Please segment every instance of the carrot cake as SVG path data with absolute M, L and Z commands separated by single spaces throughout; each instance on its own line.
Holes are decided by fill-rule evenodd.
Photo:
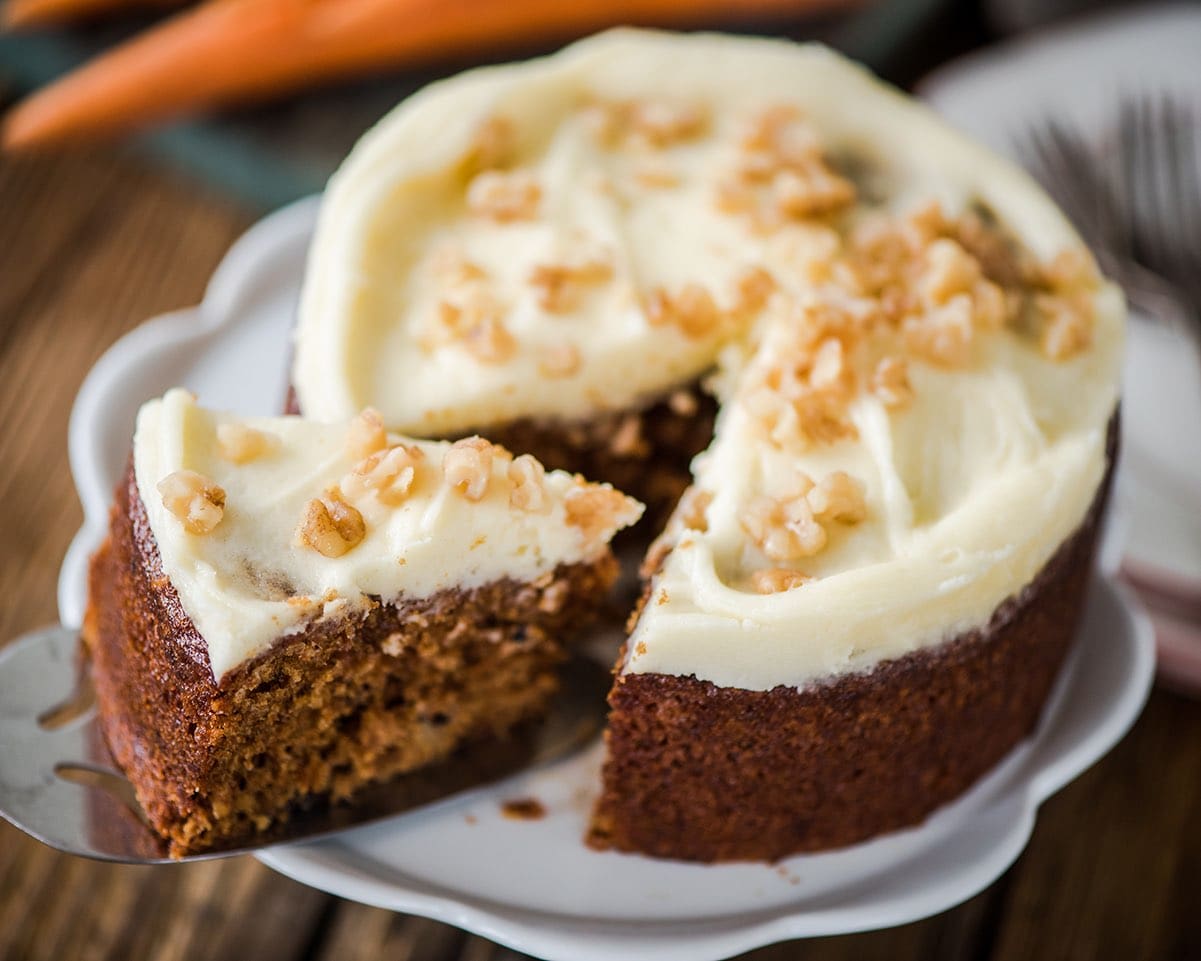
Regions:
M 760 859 L 843 845 L 917 822 L 968 787 L 1032 730 L 1076 628 L 1113 455 L 1124 314 L 1120 292 L 1102 278 L 1065 218 L 1025 174 L 944 126 L 933 114 L 825 48 L 759 39 L 614 30 L 528 64 L 484 68 L 432 86 L 403 104 L 365 137 L 333 179 L 321 212 L 302 298 L 293 381 L 300 410 L 319 419 L 341 418 L 370 403 L 390 425 L 422 437 L 477 432 L 609 469 L 624 458 L 628 488 L 659 508 L 691 485 L 646 561 L 647 592 L 616 670 L 604 781 L 590 840 L 599 846 L 693 860 Z
M 349 797 L 360 787 L 440 760 L 469 740 L 501 735 L 545 711 L 566 642 L 595 615 L 617 573 L 608 542 L 617 530 L 637 520 L 642 506 L 605 485 L 591 484 L 479 439 L 423 443 L 388 433 L 373 410 L 340 424 L 319 424 L 296 418 L 242 418 L 203 409 L 186 391 L 174 390 L 140 410 L 128 475 L 118 488 L 108 540 L 92 561 L 84 642 L 90 655 L 103 730 L 114 758 L 131 780 L 147 817 L 177 855 L 245 842 L 316 799 Z

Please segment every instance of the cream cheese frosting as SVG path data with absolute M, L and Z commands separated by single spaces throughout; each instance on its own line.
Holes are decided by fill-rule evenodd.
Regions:
M 1106 429 L 1116 404 L 1125 312 L 1117 288 L 1098 280 L 1073 291 L 1067 299 L 1089 315 L 1087 331 L 1049 342 L 1026 307 L 996 306 L 1010 321 L 983 321 L 960 341 L 938 339 L 957 321 L 944 311 L 929 328 L 872 328 L 841 362 L 860 387 L 874 382 L 880 361 L 903 357 L 898 399 L 879 389 L 854 389 L 819 443 L 757 410 L 751 391 L 797 351 L 798 310 L 855 312 L 866 300 L 839 278 L 853 234 L 878 218 L 904 221 L 933 200 L 949 222 L 980 209 L 1031 262 L 1046 264 L 1066 252 L 1088 257 L 1067 221 L 1025 174 L 946 127 L 932 113 L 824 48 L 768 40 L 621 30 L 600 35 L 540 61 L 475 71 L 433 86 L 399 107 L 362 141 L 330 184 L 310 258 L 298 329 L 294 385 L 305 414 L 338 420 L 371 403 L 394 425 L 418 435 L 449 433 L 525 417 L 573 419 L 632 406 L 718 368 L 710 383 L 723 405 L 714 443 L 695 465 L 696 492 L 706 499 L 702 522 L 690 524 L 683 509 L 663 539 L 669 553 L 628 645 L 624 671 L 680 674 L 748 690 L 803 685 L 924 647 L 984 624 L 1005 599 L 1019 593 L 1084 519 L 1106 470 Z M 860 497 L 855 523 L 821 522 L 819 549 L 767 550 L 747 510 L 796 495 L 797 486 L 844 474 Z M 786 116 L 790 151 L 821 156 L 797 183 L 747 168 L 756 118 Z M 1012 298 L 999 288 L 951 297 L 931 312 L 965 304 L 985 315 L 987 297 Z M 776 196 L 786 214 L 767 224 L 758 215 L 765 183 L 794 193 Z M 771 292 L 747 301 L 747 282 L 760 270 L 771 277 Z M 760 594 L 755 576 L 773 572 L 791 587 Z M 741 166 L 747 196 L 730 196 L 731 173 Z M 853 182 L 854 203 L 840 195 Z
M 404 498 L 390 504 L 361 486 L 350 491 L 346 479 L 362 459 L 347 424 L 321 424 L 294 417 L 243 418 L 202 408 L 187 391 L 175 390 L 141 408 L 134 440 L 134 477 L 165 572 L 207 648 L 215 679 L 269 647 L 277 639 L 322 618 L 357 616 L 374 603 L 429 596 L 444 590 L 473 587 L 505 578 L 527 583 L 561 565 L 595 560 L 617 530 L 637 520 L 642 507 L 604 485 L 592 485 L 562 471 L 529 470 L 541 496 L 532 504 L 514 497 L 513 458 L 496 447 L 476 499 L 469 498 L 444 478 L 452 445 L 444 442 L 414 442 L 390 433 L 386 444 L 416 451 L 417 469 Z M 329 556 L 297 540 L 309 503 L 338 485 L 363 520 L 362 538 L 339 556 Z M 172 501 L 169 478 L 201 477 L 222 492 L 212 528 Z M 575 497 L 600 492 L 605 504 L 583 523 L 571 512 Z

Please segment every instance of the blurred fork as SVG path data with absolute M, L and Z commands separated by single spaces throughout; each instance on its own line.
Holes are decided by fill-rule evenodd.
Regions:
M 1201 134 L 1201 115 L 1195 105 L 1188 105 L 1166 94 L 1146 94 L 1121 102 L 1107 136 L 1093 142 L 1069 125 L 1050 118 L 1029 130 L 1019 147 L 1028 168 L 1072 220 L 1096 256 L 1102 270 L 1124 289 L 1131 306 L 1150 319 L 1167 324 L 1190 345 L 1201 375 Z M 1142 447 L 1137 436 L 1124 438 L 1153 482 L 1176 502 L 1194 512 L 1201 511 L 1201 494 L 1193 479 L 1184 480 L 1154 452 Z
M 1150 317 L 1166 321 L 1190 341 L 1201 367 L 1201 142 L 1197 110 L 1170 96 L 1148 94 L 1122 102 L 1108 136 L 1095 143 L 1064 123 L 1049 119 L 1029 130 L 1020 148 L 1031 172 L 1054 197 L 1094 251 L 1103 270 L 1124 288 L 1132 305 Z

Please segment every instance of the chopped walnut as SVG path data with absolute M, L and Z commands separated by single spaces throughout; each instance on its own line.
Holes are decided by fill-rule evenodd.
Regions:
M 803 220 L 833 213 L 855 201 L 854 185 L 830 166 L 812 129 L 804 123 L 795 107 L 785 105 L 772 108 L 760 115 L 742 141 L 739 163 L 732 175 L 719 181 L 716 202 L 718 209 L 729 213 L 749 215 L 753 227 L 761 231 L 771 229 L 788 220 Z
M 675 515 L 686 529 L 704 533 L 708 531 L 707 511 L 713 499 L 713 494 L 691 486 L 681 498 Z
M 320 497 L 308 501 L 296 532 L 296 542 L 298 546 L 310 548 L 329 559 L 342 556 L 362 542 L 366 535 L 366 527 L 362 516 L 359 511 L 345 501 L 337 488 L 330 488 Z
M 696 414 L 699 408 L 699 403 L 694 393 L 686 389 L 677 389 L 670 394 L 666 402 L 671 412 L 681 417 L 690 417 Z
M 908 378 L 908 363 L 902 358 L 890 356 L 881 359 L 876 367 L 872 378 L 871 387 L 874 394 L 879 398 L 886 408 L 892 409 L 901 407 L 909 403 L 913 395 L 913 390 Z
M 482 363 L 493 364 L 503 363 L 513 356 L 517 348 L 517 343 L 501 320 L 493 318 L 487 318 L 477 325 L 470 328 L 463 340 L 463 345 L 474 358 Z
M 576 264 L 548 264 L 535 266 L 529 275 L 529 283 L 536 288 L 539 306 L 551 313 L 564 313 L 574 309 L 587 289 L 608 282 L 613 276 L 613 264 L 607 260 L 596 259 Z
M 642 434 L 642 416 L 637 413 L 630 413 L 622 418 L 609 441 L 608 447 L 611 453 L 620 458 L 642 457 L 649 453 L 649 448 Z
M 486 280 L 488 275 L 484 268 L 469 259 L 460 251 L 453 247 L 447 246 L 439 249 L 434 255 L 431 261 L 431 269 L 442 285 L 453 289 Z
M 224 490 L 204 475 L 186 469 L 173 472 L 158 482 L 157 487 L 165 508 L 178 519 L 189 533 L 200 535 L 211 532 L 223 519 L 226 495 Z
M 603 146 L 612 149 L 629 140 L 654 149 L 661 149 L 696 138 L 705 132 L 708 121 L 706 112 L 698 106 L 659 100 L 633 100 L 617 101 L 597 100 L 585 106 L 585 116 L 598 140 Z
M 541 195 L 541 188 L 530 172 L 521 170 L 508 172 L 485 170 L 472 179 L 467 190 L 467 205 L 470 213 L 501 223 L 533 219 L 537 216 Z
M 946 304 L 906 320 L 903 329 L 906 347 L 917 356 L 934 364 L 947 367 L 961 367 L 969 363 L 972 355 L 973 334 L 971 297 L 966 294 L 958 294 L 951 298 Z
M 773 568 L 755 571 L 751 577 L 751 585 L 757 593 L 766 595 L 788 591 L 807 583 L 814 578 L 801 572 L 782 568 Z
M 827 540 L 825 529 L 816 520 L 806 497 L 797 497 L 783 500 L 762 496 L 751 501 L 744 509 L 739 518 L 740 524 L 767 557 L 773 560 L 784 561 L 811 556 L 821 551 Z
M 564 504 L 567 523 L 579 528 L 586 541 L 599 541 L 608 537 L 622 522 L 630 507 L 629 499 L 625 495 L 606 484 L 585 483 L 567 492 Z
M 808 375 L 809 385 L 818 391 L 848 391 L 851 386 L 851 372 L 846 362 L 843 342 L 837 338 L 832 337 L 821 340 L 813 354 Z
M 244 464 L 263 456 L 278 442 L 278 438 L 271 434 L 237 423 L 223 423 L 218 425 L 216 430 L 219 452 L 223 458 L 235 464 Z
M 357 499 L 373 493 L 384 506 L 399 506 L 411 493 L 415 483 L 418 467 L 424 459 L 424 452 L 418 446 L 401 444 L 374 453 L 357 463 L 338 485 L 348 498 Z
M 690 283 L 685 285 L 674 298 L 659 287 L 651 292 L 646 300 L 645 309 L 648 322 L 652 327 L 673 326 L 689 339 L 698 339 L 712 335 L 724 325 L 724 318 L 712 296 L 707 289 L 697 283 Z
M 1092 316 L 1091 304 L 1082 304 L 1077 299 L 1038 293 L 1034 298 L 1034 306 L 1040 320 L 1039 344 L 1044 355 L 1052 360 L 1059 361 L 1067 360 L 1089 346 L 1091 342 Z
M 442 469 L 446 482 L 468 500 L 479 501 L 485 496 L 492 476 L 492 462 L 496 448 L 489 442 L 477 436 L 457 440 L 446 453 L 443 460 Z
M 761 312 L 777 288 L 775 280 L 769 272 L 759 267 L 753 267 L 741 272 L 736 281 L 736 292 L 734 312 L 742 319 L 749 319 Z
M 367 407 L 350 422 L 347 434 L 346 446 L 348 454 L 356 461 L 382 450 L 387 446 L 387 437 L 382 416 L 375 408 Z
M 539 372 L 550 378 L 561 378 L 571 376 L 578 372 L 581 366 L 581 356 L 577 347 L 570 343 L 562 343 L 544 347 L 540 353 L 538 365 Z
M 835 471 L 828 474 L 805 495 L 814 516 L 820 520 L 831 520 L 849 524 L 859 523 L 866 515 L 866 504 L 864 487 L 862 483 L 843 471 Z
M 444 300 L 438 304 L 438 341 L 457 343 L 481 363 L 498 364 L 511 359 L 517 348 L 517 343 L 503 322 L 501 306 L 491 294 L 481 288 L 472 286 L 462 292 L 459 304 Z
M 476 130 L 469 148 L 467 157 L 469 168 L 478 171 L 486 170 L 502 167 L 511 161 L 514 151 L 515 137 L 512 123 L 504 117 L 492 116 L 484 120 Z
M 531 455 L 524 454 L 515 458 L 509 466 L 508 477 L 513 486 L 510 492 L 510 505 L 514 508 L 533 513 L 542 513 L 549 509 L 550 501 L 545 485 L 545 471 L 543 465 Z

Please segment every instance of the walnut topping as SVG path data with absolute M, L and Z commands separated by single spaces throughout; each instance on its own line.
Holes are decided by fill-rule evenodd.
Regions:
M 668 189 L 678 186 L 681 181 L 679 174 L 659 166 L 644 165 L 636 170 L 632 176 L 636 184 L 649 189 Z
M 863 484 L 842 471 L 833 471 L 817 485 L 804 473 L 798 475 L 790 493 L 781 497 L 759 496 L 748 503 L 739 517 L 740 525 L 768 558 L 775 561 L 791 561 L 819 553 L 827 543 L 826 523 L 835 522 L 854 525 L 867 516 Z
M 345 501 L 337 488 L 330 488 L 320 497 L 308 501 L 296 532 L 296 542 L 298 546 L 310 548 L 328 558 L 340 557 L 362 542 L 366 534 L 365 522 L 359 511 Z
M 535 266 L 529 275 L 529 283 L 536 288 L 539 306 L 551 313 L 564 313 L 574 309 L 587 289 L 608 282 L 613 276 L 613 264 L 607 260 L 595 259 L 576 264 L 552 264 Z
M 699 106 L 669 102 L 664 100 L 629 100 L 625 101 L 596 101 L 585 107 L 585 116 L 600 143 L 609 148 L 614 148 L 626 142 L 632 142 L 654 149 L 661 149 L 694 139 L 705 132 L 708 122 L 707 113 Z
M 473 436 L 456 441 L 444 456 L 442 468 L 446 482 L 468 500 L 479 501 L 485 496 L 492 476 L 492 461 L 497 448 L 489 442 L 477 436 Z
M 739 275 L 736 281 L 736 293 L 734 313 L 743 319 L 749 319 L 761 312 L 777 288 L 775 280 L 769 272 L 758 266 L 746 270 Z
M 235 464 L 243 464 L 259 458 L 268 452 L 279 441 L 274 435 L 237 423 L 223 423 L 218 425 L 216 430 L 219 453 L 225 459 Z
M 686 389 L 677 389 L 670 394 L 667 400 L 669 409 L 679 417 L 690 417 L 696 414 L 699 408 L 698 400 L 692 392 Z
M 484 120 L 476 130 L 467 155 L 468 168 L 479 171 L 503 167 L 511 161 L 514 151 L 515 137 L 512 123 L 504 117 L 494 116 Z
M 1095 264 L 1084 251 L 1066 250 L 1038 270 L 1038 281 L 1044 292 L 1034 294 L 1032 306 L 1038 321 L 1038 339 L 1042 351 L 1049 359 L 1060 361 L 1070 359 L 1091 344 L 1095 310 L 1093 301 L 1099 279 Z
M 463 292 L 459 304 L 443 300 L 438 307 L 439 339 L 459 344 L 480 362 L 490 364 L 504 363 L 513 356 L 517 348 L 517 343 L 501 319 L 502 310 L 500 304 L 486 291 L 478 287 L 469 287 Z
M 382 416 L 376 409 L 367 407 L 351 421 L 348 430 L 346 444 L 349 455 L 356 460 L 360 460 L 387 447 L 387 438 Z
M 189 533 L 201 535 L 211 532 L 222 520 L 226 501 L 225 490 L 203 475 L 187 469 L 173 472 L 158 482 L 157 488 L 161 496 L 164 507 L 178 519 Z
M 691 486 L 680 500 L 676 515 L 683 526 L 687 529 L 703 533 L 708 531 L 707 511 L 713 499 L 713 494 Z
M 545 512 L 550 506 L 550 500 L 545 487 L 545 471 L 542 464 L 531 455 L 524 454 L 515 458 L 509 466 L 508 477 L 513 486 L 510 495 L 510 506 L 528 512 L 539 513 Z
M 1045 356 L 1056 361 L 1066 360 L 1088 347 L 1091 341 L 1092 315 L 1091 304 L 1086 301 L 1082 303 L 1077 299 L 1044 294 L 1039 294 L 1034 297 L 1034 305 L 1040 320 L 1039 344 Z
M 629 413 L 621 419 L 608 444 L 611 453 L 620 458 L 630 458 L 646 456 L 649 452 L 649 448 L 642 434 L 642 416 L 638 413 Z
M 627 497 L 607 484 L 582 484 L 567 493 L 564 503 L 567 522 L 579 528 L 585 540 L 589 542 L 600 541 L 607 538 L 623 521 L 630 508 L 630 503 Z
M 903 358 L 891 356 L 880 359 L 876 367 L 871 381 L 871 389 L 888 409 L 903 407 L 912 399 L 913 390 L 908 378 L 908 364 Z
M 453 247 L 447 246 L 439 249 L 433 256 L 430 264 L 432 271 L 442 285 L 453 290 L 474 283 L 486 280 L 488 275 L 484 268 L 469 259 L 460 251 Z
M 836 212 L 854 202 L 855 190 L 853 184 L 830 166 L 812 129 L 803 123 L 798 111 L 789 105 L 768 109 L 759 117 L 742 141 L 739 163 L 733 174 L 719 182 L 716 197 L 717 208 L 724 212 L 748 216 L 756 229 L 769 230 L 791 220 L 804 220 Z
M 828 474 L 807 492 L 806 498 L 814 516 L 821 520 L 831 520 L 849 524 L 859 523 L 866 515 L 866 504 L 863 484 L 843 471 L 835 471 Z
M 700 339 L 718 332 L 724 324 L 723 315 L 709 291 L 699 284 L 689 282 L 673 297 L 661 288 L 650 291 L 645 303 L 645 312 L 649 324 L 654 327 L 673 326 L 690 339 Z
M 534 219 L 537 215 L 541 197 L 541 188 L 530 172 L 520 170 L 508 172 L 485 170 L 472 179 L 467 190 L 467 205 L 470 213 L 501 223 Z
M 581 357 L 578 349 L 575 345 L 568 343 L 561 343 L 544 347 L 539 356 L 538 369 L 543 375 L 550 378 L 560 378 L 572 376 L 581 368 Z
M 778 561 L 788 561 L 817 554 L 824 548 L 827 538 L 825 529 L 816 521 L 811 506 L 804 496 L 781 499 L 762 496 L 751 501 L 743 510 L 739 518 L 742 527 L 768 558 Z
M 410 495 L 413 489 L 419 465 L 424 459 L 424 452 L 418 446 L 401 444 L 374 453 L 357 463 L 338 485 L 348 498 L 357 499 L 373 493 L 384 506 L 398 506 Z
M 772 568 L 755 571 L 751 576 L 751 585 L 757 593 L 766 595 L 788 591 L 800 586 L 810 581 L 812 577 L 797 571 L 781 568 Z

